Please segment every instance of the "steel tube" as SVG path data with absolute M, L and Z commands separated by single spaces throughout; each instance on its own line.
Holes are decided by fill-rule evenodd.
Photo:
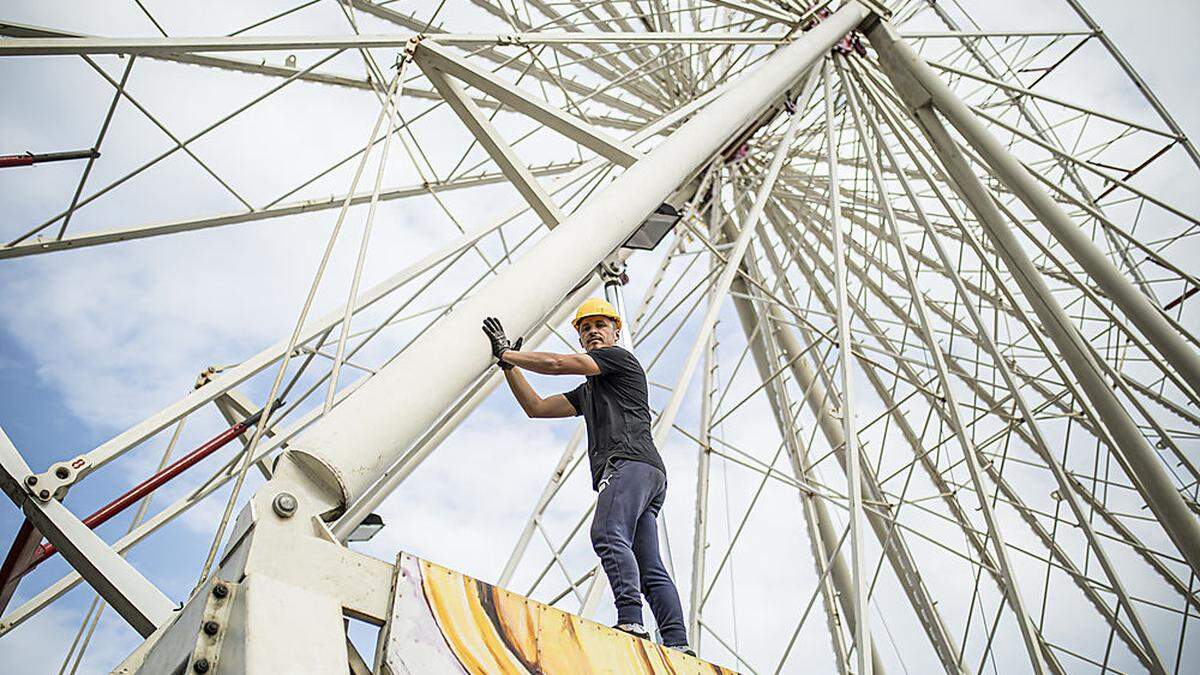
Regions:
M 933 104 L 976 150 L 992 171 L 1029 209 L 1056 239 L 1126 314 L 1130 320 L 1180 373 L 1194 392 L 1200 393 L 1200 359 L 1163 317 L 1161 310 L 1114 266 L 1112 262 L 1071 219 L 1065 211 L 1039 187 L 1037 180 L 985 127 L 969 107 L 944 84 L 930 66 L 885 23 L 878 23 L 869 33 L 872 44 L 896 67 L 900 67 L 927 93 Z
M 892 35 L 883 23 L 869 31 L 869 37 L 880 53 L 884 70 L 906 102 L 914 111 L 915 118 L 958 189 L 977 218 L 1041 321 L 1044 329 L 1059 349 L 1062 357 L 1099 413 L 1099 418 L 1116 440 L 1113 450 L 1122 453 L 1140 490 L 1165 530 L 1194 571 L 1200 571 L 1200 525 L 1183 500 L 1159 459 L 1122 404 L 1117 398 L 1093 361 L 1077 328 L 1065 313 L 992 200 L 992 196 L 967 163 L 958 147 L 929 105 L 924 93 L 912 89 L 919 84 L 905 78 L 924 63 L 913 64 L 914 59 L 899 61 L 892 46 L 908 49 Z
M 808 405 L 817 417 L 819 426 L 828 434 L 840 432 L 840 425 L 828 415 L 828 392 L 802 360 L 792 357 L 803 350 L 787 326 L 778 323 L 779 317 L 771 317 L 772 308 L 764 301 L 762 310 L 746 299 L 752 290 L 742 277 L 737 277 L 733 287 L 742 292 L 732 297 L 745 335 L 751 343 L 752 356 L 760 376 L 765 379 L 770 376 L 772 364 L 778 363 L 780 355 L 791 362 L 791 368 Z M 800 497 L 818 571 L 830 588 L 824 589 L 827 614 L 838 616 L 834 601 L 839 605 L 852 633 L 856 633 L 859 621 L 858 604 L 855 600 L 853 577 L 838 543 L 841 538 L 823 499 L 802 491 Z M 779 382 L 767 387 L 768 398 L 781 434 L 789 444 L 789 455 L 796 480 L 807 481 L 811 474 L 810 461 L 789 416 L 791 412 L 786 400 L 786 388 Z M 873 673 L 880 675 L 886 672 L 876 644 L 872 641 L 870 655 Z M 830 625 L 835 650 L 842 659 L 847 651 L 837 625 Z M 751 278 L 762 279 L 751 256 L 742 264 Z M 755 327 L 762 321 L 770 322 L 755 340 Z M 844 672 L 848 672 L 848 663 L 838 663 Z M 809 379 L 799 379 L 806 374 Z
M 735 84 L 541 240 L 536 247 L 455 309 L 350 397 L 295 441 L 285 462 L 300 462 L 313 480 L 340 494 L 327 494 L 329 506 L 336 509 L 360 494 L 380 475 L 492 361 L 479 325 L 484 316 L 498 316 L 514 335 L 525 333 L 607 255 L 616 249 L 667 196 L 726 145 L 729 139 L 790 88 L 804 71 L 867 16 L 863 6 L 850 3 L 794 43 L 777 51 L 755 70 L 739 78 Z M 277 489 L 281 477 L 297 475 L 281 471 L 273 481 Z
M 872 663 L 868 656 L 871 638 L 869 615 L 869 592 L 863 571 L 863 504 L 861 480 L 861 465 L 855 421 L 856 409 L 853 398 L 853 377 L 851 362 L 851 342 L 846 282 L 844 233 L 841 218 L 841 200 L 838 164 L 838 149 L 834 131 L 835 121 L 831 60 L 826 58 L 823 68 L 826 149 L 829 174 L 829 208 L 833 239 L 837 309 L 836 315 L 840 384 L 842 388 L 840 405 L 842 454 L 846 457 L 845 464 L 849 500 L 850 564 L 854 587 L 853 600 L 860 620 L 855 624 L 855 636 L 857 672 L 872 675 Z
M 79 159 L 93 159 L 99 156 L 99 152 L 94 149 L 71 151 L 38 154 L 30 153 L 11 155 L 0 155 L 0 168 L 4 168 L 20 166 L 28 166 L 34 164 Z
M 1056 460 L 1034 412 L 1022 393 L 1017 380 L 985 321 L 972 302 L 972 298 L 958 274 L 951 274 L 950 279 L 974 328 L 977 338 L 991 357 L 1021 416 L 1026 423 L 1030 446 L 1046 463 L 1057 483 L 1062 498 L 1066 501 L 1118 600 L 1141 640 L 1142 653 L 1138 656 L 1150 670 L 1157 673 L 1166 672 L 1149 633 L 1124 588 L 1121 580 L 1097 538 L 1079 501 L 1070 489 L 1068 476 L 1065 470 Z M 902 172 L 897 172 L 898 179 L 920 225 L 945 268 L 953 270 L 954 260 L 926 215 L 916 191 Z M 890 163 L 899 169 L 899 164 L 893 151 L 887 143 L 880 142 L 880 147 Z M 880 139 L 884 138 L 883 132 L 875 118 L 870 115 L 863 115 L 873 132 Z M 993 480 L 998 483 L 1003 478 L 993 474 Z M 1017 502 L 1019 498 L 1013 493 L 1011 501 Z M 984 466 L 991 472 L 995 468 L 988 464 Z

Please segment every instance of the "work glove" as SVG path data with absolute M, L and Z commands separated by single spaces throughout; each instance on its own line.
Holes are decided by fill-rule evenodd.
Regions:
M 489 339 L 493 356 L 498 360 L 498 364 L 504 371 L 509 369 L 513 366 L 500 360 L 504 352 L 508 350 L 519 350 L 524 338 L 520 338 L 514 343 L 510 343 L 499 320 L 494 317 L 487 317 L 483 323 L 482 330 Z
M 519 337 L 511 346 L 507 351 L 520 351 L 523 341 L 523 337 Z M 510 370 L 515 366 L 502 360 L 499 360 L 497 364 L 504 372 Z

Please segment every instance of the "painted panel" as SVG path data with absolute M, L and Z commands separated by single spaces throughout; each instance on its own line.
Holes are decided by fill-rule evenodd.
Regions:
M 441 673 L 487 675 L 735 675 L 731 671 L 612 629 L 403 553 L 398 559 L 391 617 L 384 629 L 383 665 L 397 675 Z

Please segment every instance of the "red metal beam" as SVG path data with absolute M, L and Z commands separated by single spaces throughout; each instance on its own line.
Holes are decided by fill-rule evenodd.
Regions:
M 258 423 L 262 416 L 261 410 L 245 420 L 230 427 L 194 450 L 157 472 L 85 518 L 82 522 L 91 529 L 95 529 L 185 471 L 209 456 L 242 434 L 250 427 Z M 26 532 L 23 526 L 8 556 L 15 561 L 11 570 L 7 558 L 0 579 L 5 584 L 4 591 L 11 585 L 15 590 L 16 582 L 58 551 L 52 543 L 39 544 L 41 537 Z M 33 551 L 22 559 L 13 557 L 19 544 Z M 28 541 L 22 542 L 22 535 L 32 538 L 33 547 Z M 273 408 L 277 408 L 283 402 L 277 401 Z
M 4 611 L 15 592 L 20 579 L 27 570 L 31 569 L 30 564 L 37 552 L 42 537 L 40 531 L 26 518 L 20 527 L 0 570 L 0 614 Z M 16 570 L 22 570 L 19 574 Z
M 0 168 L 27 166 L 38 163 L 82 159 L 91 159 L 100 157 L 100 153 L 94 149 L 51 153 L 35 154 L 30 152 L 14 155 L 0 155 Z

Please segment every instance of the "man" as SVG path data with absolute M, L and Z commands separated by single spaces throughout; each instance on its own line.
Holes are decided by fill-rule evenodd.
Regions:
M 650 636 L 642 624 L 642 594 L 648 600 L 666 646 L 694 655 L 688 644 L 679 594 L 659 555 L 656 518 L 666 496 L 666 470 L 652 439 L 646 374 L 632 353 L 616 344 L 622 321 L 610 303 L 593 297 L 580 305 L 573 323 L 586 354 L 564 354 L 519 351 L 522 339 L 510 344 L 498 319 L 488 317 L 483 327 L 509 386 L 525 413 L 532 418 L 552 418 L 584 415 L 588 434 L 588 453 L 593 489 L 599 493 L 591 529 L 591 541 L 613 590 L 618 616 L 616 628 L 648 640 Z M 548 375 L 585 375 L 587 381 L 569 392 L 541 398 L 522 375 L 521 369 Z

